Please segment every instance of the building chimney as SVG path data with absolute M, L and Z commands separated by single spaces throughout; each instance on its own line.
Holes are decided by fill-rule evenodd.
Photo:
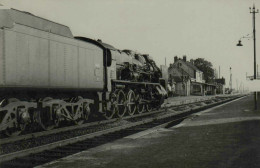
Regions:
M 183 57 L 183 61 L 186 62 L 187 58 L 185 54 Z
M 174 63 L 177 62 L 178 58 L 177 56 L 174 56 Z

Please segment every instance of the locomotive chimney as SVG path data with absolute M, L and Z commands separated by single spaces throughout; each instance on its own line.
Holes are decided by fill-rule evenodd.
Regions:
M 174 63 L 177 62 L 178 58 L 177 56 L 174 56 Z
M 185 54 L 183 57 L 183 61 L 186 62 L 187 59 L 185 58 L 187 58 Z

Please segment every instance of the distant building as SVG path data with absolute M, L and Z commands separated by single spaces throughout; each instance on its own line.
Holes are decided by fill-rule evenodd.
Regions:
M 216 94 L 225 94 L 225 78 L 221 77 L 223 78 L 218 78 L 214 80 L 216 87 Z
M 176 94 L 184 96 L 195 95 L 216 94 L 216 86 L 212 84 L 206 84 L 204 79 L 203 81 L 203 72 L 198 69 L 194 64 L 192 59 L 189 61 L 187 61 L 187 57 L 185 56 L 184 55 L 182 59 L 175 56 L 174 59 L 174 63 L 170 65 L 169 69 L 168 70 L 170 82 L 171 80 L 175 82 L 176 82 Z
M 182 69 L 180 68 L 170 68 L 168 69 L 169 75 L 169 80 L 176 85 L 175 86 L 175 94 L 183 96 L 189 96 L 190 94 L 190 84 L 191 82 L 189 74 Z

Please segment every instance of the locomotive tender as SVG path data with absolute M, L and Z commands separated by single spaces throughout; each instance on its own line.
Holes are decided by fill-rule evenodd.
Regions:
M 13 9 L 0 9 L 0 131 L 9 136 L 17 135 L 24 131 L 27 126 L 31 126 L 36 123 L 41 126 L 44 130 L 49 130 L 60 125 L 61 121 L 65 120 L 80 124 L 88 120 L 90 114 L 101 114 L 108 119 L 116 116 L 122 118 L 125 114 L 132 115 L 160 107 L 163 102 L 166 95 L 166 91 L 160 83 L 166 84 L 166 80 L 162 78 L 162 71 L 158 68 L 153 60 L 147 55 L 140 54 L 129 50 L 120 51 L 112 46 L 104 43 L 100 40 L 94 40 L 84 37 L 74 37 L 68 27 L 33 15 L 27 12 L 24 12 Z

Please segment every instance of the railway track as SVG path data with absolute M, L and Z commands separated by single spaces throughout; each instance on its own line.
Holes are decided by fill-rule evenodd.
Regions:
M 72 130 L 81 129 L 102 124 L 106 124 L 115 122 L 119 120 L 118 118 L 112 118 L 114 119 L 106 120 L 100 120 L 80 125 L 75 125 L 63 127 L 52 130 L 47 131 L 33 132 L 18 136 L 14 137 L 4 137 L 0 138 L 0 145 L 2 145 L 8 143 L 12 143 L 21 140 L 26 140 L 32 138 L 36 138 L 38 137 L 45 136 L 58 133 Z M 206 101 L 210 101 L 208 100 L 198 100 L 200 101 L 193 102 L 186 104 L 184 103 L 186 102 L 181 102 L 182 104 L 167 106 L 168 107 L 165 106 L 159 110 L 157 110 L 140 114 L 132 115 L 134 116 L 126 116 L 120 119 L 125 120 L 135 120 L 139 118 L 143 119 L 142 118 L 144 117 L 149 116 L 166 111 L 166 109 L 171 109 L 178 110 L 187 108 L 188 105 L 190 107 L 199 106 Z M 219 99 L 214 99 L 215 101 L 224 98 L 217 98 Z
M 171 123 L 177 124 L 193 113 L 199 111 L 236 99 L 237 97 L 222 98 L 207 100 L 203 102 L 196 102 L 189 104 L 171 107 L 166 109 L 162 109 L 148 113 L 139 114 L 139 115 L 125 117 L 120 120 L 115 119 L 104 121 L 99 121 L 83 125 L 57 129 L 50 132 L 42 132 L 34 133 L 30 135 L 26 135 L 11 139 L 5 139 L 1 140 L 1 148 L 2 152 L 0 156 L 1 167 L 33 167 L 45 163 L 85 150 L 116 139 L 154 127 L 159 125 Z M 24 148 L 15 150 L 3 151 L 3 149 L 7 144 L 11 145 L 10 148 L 16 146 L 24 146 Z M 82 130 L 81 134 L 74 130 L 78 129 Z M 34 144 L 30 146 L 30 140 L 34 140 Z M 65 138 L 59 139 L 62 135 Z M 47 139 L 43 138 L 47 136 Z
M 106 120 L 101 120 L 88 123 L 80 125 L 75 125 L 71 126 L 63 127 L 48 131 L 44 131 L 32 133 L 27 133 L 29 134 L 22 135 L 15 137 L 8 137 L 0 139 L 0 145 L 4 145 L 3 144 L 15 142 L 21 140 L 27 140 L 27 139 L 40 137 L 63 132 L 72 130 L 81 129 L 87 128 L 91 126 L 96 126 L 102 124 L 107 124 L 115 122 L 119 120 L 118 118 L 112 118 L 114 119 Z M 139 114 L 132 116 L 127 116 L 122 118 L 122 120 L 147 116 L 152 115 L 156 113 L 159 113 L 165 110 L 158 110 L 156 111 L 155 111 Z

